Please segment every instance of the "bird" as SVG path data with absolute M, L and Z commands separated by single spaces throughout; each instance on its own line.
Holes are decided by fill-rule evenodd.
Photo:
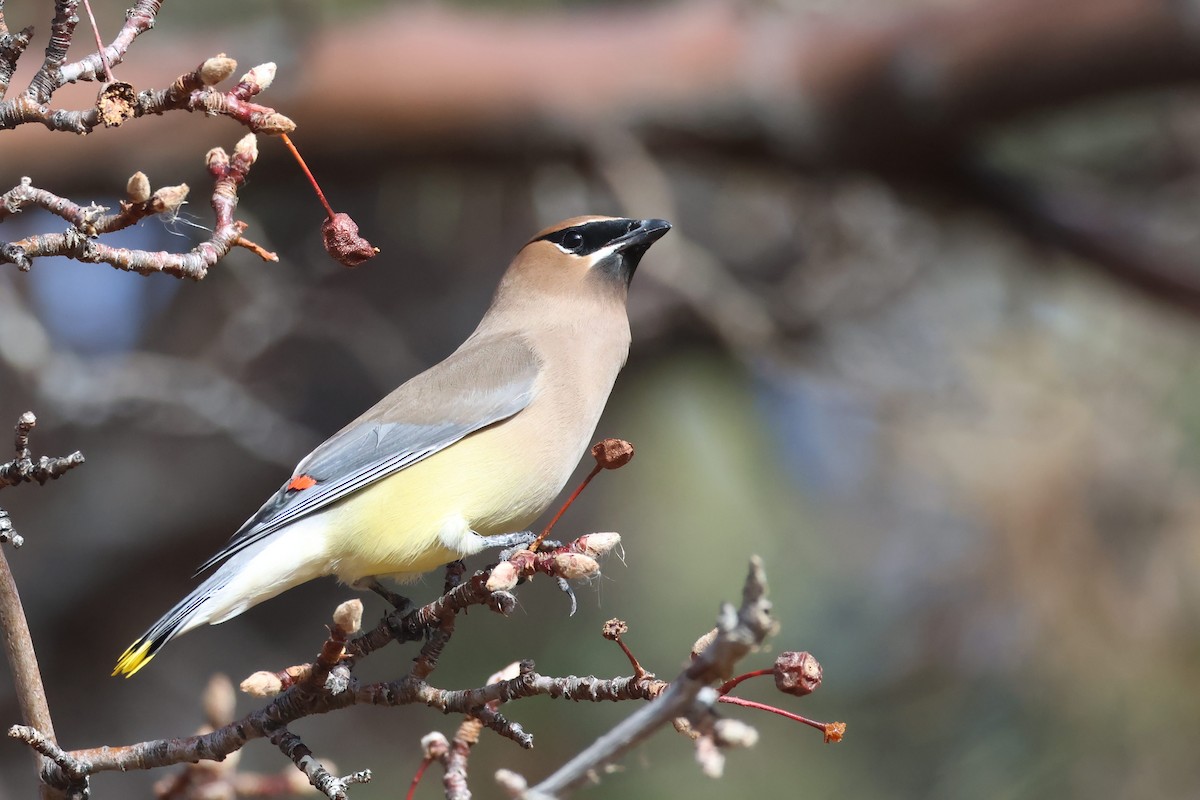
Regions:
M 646 250 L 672 228 L 667 220 L 586 216 L 570 218 L 539 232 L 514 256 L 475 331 L 447 358 L 405 382 L 302 459 L 289 478 L 196 573 L 217 569 L 127 648 L 112 673 L 129 677 L 138 672 L 172 639 L 201 625 L 221 623 L 304 582 L 330 575 L 356 588 L 380 588 L 380 578 L 407 582 L 436 567 L 474 553 L 520 532 L 551 505 L 586 451 L 617 376 L 626 361 L 631 340 L 626 304 L 630 282 Z

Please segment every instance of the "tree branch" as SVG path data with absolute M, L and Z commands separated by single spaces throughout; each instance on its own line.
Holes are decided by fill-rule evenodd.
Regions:
M 203 280 L 209 269 L 235 246 L 250 247 L 266 260 L 278 260 L 274 255 L 241 238 L 248 224 L 233 218 L 238 202 L 238 193 L 258 155 L 257 142 L 253 133 L 238 141 L 232 157 L 222 148 L 214 148 L 207 154 L 206 165 L 214 180 L 211 202 L 216 223 L 211 237 L 184 254 L 115 247 L 93 240 L 95 236 L 125 227 L 150 214 L 174 213 L 184 201 L 189 188 L 185 185 L 164 188 L 137 202 L 123 203 L 119 214 L 105 215 L 103 207 L 94 205 L 83 207 L 32 185 L 30 179 L 23 178 L 21 184 L 0 197 L 0 221 L 28 205 L 41 206 L 73 224 L 65 233 L 39 234 L 11 243 L 0 242 L 0 263 L 12 263 L 24 272 L 30 269 L 34 258 L 44 256 L 63 256 L 87 263 L 106 263 L 118 269 L 144 274 L 161 273 L 194 280 Z M 130 179 L 130 188 L 138 181 L 139 173 Z
M 24 722 L 38 731 L 38 741 L 49 747 L 54 747 L 55 734 L 31 634 L 18 591 L 4 549 L 0 546 L 0 634 L 3 638 L 5 653 L 13 675 L 15 692 Z M 16 458 L 0 466 L 0 489 L 25 482 L 44 483 L 83 463 L 84 457 L 77 451 L 66 457 L 51 458 L 43 456 L 35 460 L 29 446 L 30 433 L 37 423 L 33 413 L 27 412 L 20 417 L 15 430 L 14 446 Z M 53 780 L 39 758 L 39 764 L 44 780 L 41 790 L 43 799 L 57 797 L 65 784 Z M 22 541 L 7 523 L 7 515 L 0 509 L 0 522 L 6 523 L 0 532 L 17 547 Z M 34 747 L 37 751 L 49 756 L 45 748 Z

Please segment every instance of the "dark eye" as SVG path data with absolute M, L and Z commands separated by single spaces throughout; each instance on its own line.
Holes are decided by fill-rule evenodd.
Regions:
M 564 235 L 562 242 L 562 246 L 569 251 L 578 251 L 584 246 L 584 238 L 582 234 L 578 232 L 572 231 Z

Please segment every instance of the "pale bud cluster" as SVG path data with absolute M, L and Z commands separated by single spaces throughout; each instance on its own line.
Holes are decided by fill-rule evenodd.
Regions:
M 693 645 L 691 651 L 691 658 L 695 659 L 712 645 L 716 638 L 719 632 L 717 628 L 714 628 L 697 639 Z
M 351 599 L 340 604 L 335 610 L 333 617 L 334 624 L 343 635 L 349 636 L 358 632 L 361 628 L 364 610 L 362 601 L 358 599 Z
M 580 536 L 572 543 L 573 548 L 586 555 L 596 558 L 605 555 L 621 543 L 621 534 L 614 532 L 595 532 Z
M 509 561 L 502 561 L 493 568 L 485 586 L 489 592 L 504 591 L 510 590 L 516 586 L 520 577 L 520 573 L 516 565 Z
M 579 553 L 557 553 L 552 556 L 553 566 L 552 573 L 568 580 L 578 580 L 592 577 L 600 573 L 600 566 L 597 560 L 590 556 Z
M 210 171 L 224 170 L 228 167 L 230 160 L 228 153 L 221 147 L 216 147 L 211 149 L 206 153 L 205 162 Z
M 449 753 L 450 748 L 450 744 L 445 735 L 439 732 L 435 731 L 425 735 L 420 741 L 421 746 L 424 758 L 428 760 L 437 760 L 442 758 Z
M 512 680 L 520 676 L 521 672 L 521 661 L 511 663 L 505 667 L 489 676 L 486 683 L 489 685 L 505 681 Z
M 255 163 L 259 155 L 257 138 L 253 132 L 242 137 L 235 146 L 234 153 L 236 157 L 248 161 L 248 165 Z
M 268 62 L 251 68 L 246 74 L 241 77 L 240 82 L 247 84 L 251 87 L 251 94 L 256 94 L 269 88 L 276 76 L 277 67 L 274 62 Z
M 501 769 L 496 771 L 494 777 L 497 783 L 509 798 L 519 798 L 524 796 L 528 788 L 528 784 L 525 778 L 516 772 L 506 769 Z
M 713 726 L 713 737 L 716 744 L 720 747 L 726 748 L 733 747 L 751 747 L 758 743 L 759 735 L 755 728 L 740 720 L 728 718 L 717 719 Z
M 164 187 L 154 192 L 150 199 L 152 209 L 157 213 L 167 212 L 174 213 L 184 204 L 189 192 L 188 184 L 180 184 L 175 186 Z
M 232 683 L 226 675 L 218 673 L 211 677 L 202 696 L 202 700 L 205 716 L 209 724 L 214 728 L 222 727 L 233 720 L 236 707 L 236 697 Z
M 133 203 L 143 203 L 149 199 L 151 195 L 151 187 L 147 176 L 139 170 L 133 174 L 128 180 L 126 188 L 127 199 Z
M 235 59 L 227 57 L 223 52 L 214 57 L 208 59 L 199 66 L 197 73 L 202 84 L 206 86 L 213 86 L 227 79 L 237 69 L 237 63 Z
M 280 693 L 285 687 L 285 680 L 288 686 L 305 679 L 310 675 L 312 668 L 310 664 L 287 667 L 282 673 L 267 671 L 258 671 L 249 676 L 240 683 L 240 690 L 244 693 L 258 697 L 267 697 Z

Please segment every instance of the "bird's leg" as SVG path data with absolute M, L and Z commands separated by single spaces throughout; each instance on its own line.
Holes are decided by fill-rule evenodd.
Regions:
M 412 602 L 407 598 L 387 588 L 376 578 L 372 576 L 355 581 L 353 585 L 356 588 L 371 590 L 380 596 L 398 611 L 405 612 L 412 607 Z
M 507 560 L 518 550 L 525 548 L 537 539 L 537 534 L 531 531 L 522 531 L 490 536 L 486 538 L 487 546 L 492 547 L 504 548 L 497 557 L 501 560 Z M 546 540 L 542 544 L 548 549 L 562 547 L 562 542 Z

